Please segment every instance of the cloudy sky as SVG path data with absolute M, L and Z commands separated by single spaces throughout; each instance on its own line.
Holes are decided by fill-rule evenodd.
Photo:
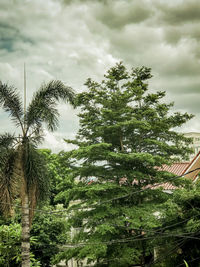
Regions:
M 194 119 L 185 126 L 182 131 L 200 131 L 200 39 L 200 0 L 81 0 L 0 0 L 0 80 L 9 84 L 14 85 L 23 93 L 23 64 L 26 63 L 27 77 L 28 99 L 30 99 L 33 92 L 44 82 L 53 79 L 60 79 L 78 91 L 84 90 L 84 83 L 89 76 L 99 82 L 107 69 L 122 60 L 127 67 L 136 67 L 144 65 L 151 68 L 154 76 L 149 83 L 151 90 L 165 90 L 167 94 L 167 100 L 175 102 L 175 110 L 191 113 L 196 115 Z M 62 104 L 58 107 L 61 113 L 60 126 L 55 135 L 46 131 L 46 140 L 44 145 L 51 148 L 55 151 L 68 148 L 62 139 L 73 137 L 78 129 L 78 121 L 75 111 L 68 106 Z M 6 115 L 0 109 L 1 132 L 13 129 Z

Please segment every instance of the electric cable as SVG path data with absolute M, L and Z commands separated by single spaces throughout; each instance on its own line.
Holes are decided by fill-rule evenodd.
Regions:
M 90 206 L 80 207 L 77 209 L 84 209 L 91 208 L 93 206 L 98 206 L 111 201 L 116 200 L 130 196 L 138 193 L 143 192 L 150 189 L 151 190 L 153 189 L 149 188 L 143 188 L 143 189 L 135 191 L 129 194 L 127 194 L 123 196 L 113 198 L 108 200 L 93 204 L 90 204 Z M 46 212 L 45 210 L 39 209 L 35 209 L 29 208 L 27 209 L 37 211 L 39 212 L 43 212 L 51 214 L 56 213 L 54 214 L 65 212 L 69 210 L 74 210 L 77 208 L 72 209 L 70 207 L 67 209 L 61 210 L 50 212 Z M 182 175 L 176 176 L 169 179 L 166 182 L 168 182 L 175 179 L 183 177 L 186 175 L 196 171 L 196 170 L 200 170 L 200 168 L 196 168 L 196 169 L 190 171 Z M 18 204 L 12 204 L 0 201 L 0 203 L 7 205 L 14 206 L 16 206 L 22 208 L 22 206 Z M 158 186 L 163 184 L 164 182 L 160 182 L 162 183 L 157 183 L 151 186 L 153 187 Z M 153 190 L 155 190 L 154 188 Z

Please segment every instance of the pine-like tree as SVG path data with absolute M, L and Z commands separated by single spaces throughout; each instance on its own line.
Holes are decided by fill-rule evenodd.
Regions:
M 172 103 L 168 104 L 164 101 L 165 93 L 160 91 L 155 93 L 149 92 L 147 80 L 152 77 L 150 69 L 145 67 L 133 69 L 129 73 L 123 64 L 119 63 L 110 69 L 102 82 L 98 83 L 88 79 L 86 83 L 88 90 L 77 95 L 77 106 L 81 107 L 80 118 L 80 128 L 75 141 L 69 141 L 79 147 L 70 153 L 74 177 L 80 181 L 75 188 L 59 194 L 58 199 L 63 201 L 74 200 L 80 200 L 69 208 L 73 210 L 70 222 L 74 228 L 79 227 L 79 232 L 74 238 L 75 247 L 71 248 L 60 254 L 57 260 L 74 258 L 81 259 L 87 258 L 88 262 L 93 261 L 96 266 L 134 266 L 134 264 L 144 266 L 151 260 L 153 251 L 153 238 L 151 230 L 161 225 L 155 214 L 159 209 L 159 205 L 167 199 L 170 195 L 163 192 L 161 188 L 151 187 L 156 184 L 171 181 L 173 176 L 168 173 L 161 171 L 160 167 L 164 164 L 169 164 L 178 159 L 186 157 L 189 150 L 187 145 L 189 141 L 181 134 L 176 132 L 173 128 L 180 127 L 190 119 L 192 115 L 171 112 Z M 179 183 L 176 178 L 172 183 Z

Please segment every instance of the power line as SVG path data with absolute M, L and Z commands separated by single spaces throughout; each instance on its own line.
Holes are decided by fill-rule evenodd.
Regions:
M 84 209 L 102 205 L 102 204 L 110 202 L 114 200 L 116 200 L 128 197 L 138 193 L 143 192 L 147 190 L 152 190 L 151 188 L 144 188 L 133 192 L 129 194 L 127 194 L 123 196 L 117 197 L 104 201 L 98 203 L 92 204 L 88 207 L 81 207 L 77 208 L 78 209 Z M 196 168 L 196 169 L 190 171 L 185 173 L 185 174 L 173 177 L 164 182 L 165 181 L 163 181 L 159 183 L 153 184 L 150 186 L 154 187 L 161 186 L 163 185 L 163 183 L 171 181 L 175 179 L 183 177 L 188 174 L 189 174 L 198 170 L 200 170 L 200 168 Z M 75 207 L 74 209 L 70 208 L 72 209 L 68 208 L 71 210 L 76 210 L 76 209 Z M 156 189 L 152 189 L 154 190 Z
M 70 248 L 81 247 L 87 245 L 98 245 L 107 244 L 109 245 L 117 243 L 126 243 L 140 241 L 150 240 L 155 238 L 154 236 L 144 237 L 137 238 L 139 235 L 138 236 L 129 238 L 117 239 L 108 241 L 94 242 L 89 242 L 71 243 L 67 243 L 66 245 L 60 244 L 58 245 L 62 248 Z M 200 240 L 200 238 L 198 238 L 191 236 L 182 236 L 183 232 L 181 235 L 176 235 L 175 237 L 179 237 L 183 239 L 184 238 L 195 239 Z M 172 234 L 167 234 L 165 235 L 160 235 L 156 237 L 157 238 L 164 238 L 169 237 L 173 237 L 175 236 Z M 40 245 L 51 246 L 55 244 L 37 243 L 32 245 Z M 180 244 L 182 242 L 181 240 Z
M 53 214 L 57 215 L 59 213 L 67 212 L 67 209 L 63 210 L 55 211 L 47 211 L 43 209 L 27 208 L 28 210 L 32 210 L 38 212 L 40 212 L 48 214 Z M 5 205 L 12 206 L 14 206 L 20 208 L 22 208 L 22 205 L 14 203 L 13 204 L 1 201 L 0 202 L 1 203 Z M 63 215 L 66 216 L 68 215 Z
M 131 229 L 126 228 L 127 230 L 131 230 L 132 229 L 149 232 L 152 232 L 156 234 L 161 233 L 159 232 L 170 228 L 174 226 L 179 225 L 191 219 L 192 218 L 199 216 L 200 215 L 196 215 L 196 216 L 191 217 L 180 222 L 155 230 L 151 230 L 139 228 L 129 228 Z M 47 211 L 43 209 L 34 209 L 35 211 L 44 213 L 49 214 L 59 215 L 59 213 L 67 212 L 67 210 L 51 211 Z M 146 188 L 139 190 L 127 195 L 115 198 L 102 202 L 100 202 L 100 204 L 104 203 L 118 199 L 123 198 L 127 196 L 135 194 L 139 192 L 142 192 L 148 189 Z M 174 177 L 168 180 L 168 181 L 170 180 L 179 178 L 185 175 L 200 169 L 200 168 L 197 168 L 193 170 L 188 172 L 183 175 Z M 193 237 L 184 236 L 178 235 L 174 235 L 174 237 L 179 237 L 196 239 L 199 240 L 199 238 Z M 20 205 L 16 204 L 11 204 L 4 202 L 0 202 L 0 203 L 8 205 L 14 205 L 18 207 L 23 207 Z M 158 184 L 154 185 L 155 186 L 161 185 L 163 183 Z M 119 227 L 123 227 L 121 226 L 115 225 L 115 226 Z M 123 242 L 123 240 L 120 240 L 120 242 Z M 84 209 L 86 208 L 88 207 L 84 207 Z M 31 208 L 28 209 L 32 210 Z M 149 239 L 149 238 L 150 237 L 146 238 Z M 68 215 L 63 215 L 66 216 Z M 109 242 L 111 242 L 110 240 Z M 117 242 L 116 240 L 115 242 Z M 98 203 L 97 204 L 98 206 Z M 90 206 L 91 208 L 91 205 Z M 144 240 L 144 237 L 143 238 Z M 140 239 L 141 241 L 141 238 Z
M 174 223 L 174 224 L 159 228 L 155 229 L 156 230 L 151 229 L 141 228 L 131 227 L 120 225 L 104 222 L 106 223 L 110 226 L 113 226 L 126 229 L 127 230 L 134 230 L 148 232 L 159 234 L 163 232 L 163 231 L 178 225 L 180 225 L 192 219 L 200 216 L 200 214 L 197 214 L 193 216 L 179 222 Z M 53 212 L 48 212 L 45 210 L 40 210 L 36 209 L 36 211 L 42 212 L 48 214 L 56 215 L 61 216 L 57 213 Z M 103 222 L 95 221 L 91 220 L 87 220 L 86 223 L 90 223 L 91 222 L 95 223 L 95 225 L 100 225 L 105 223 Z M 83 219 L 81 218 L 75 218 L 75 220 L 83 221 Z M 67 215 L 60 215 L 63 217 L 67 217 Z M 64 211 L 63 209 L 62 213 Z M 68 218 L 69 220 L 71 219 L 69 218 Z M 2 203 L 1 201 L 0 203 Z M 21 207 L 20 205 L 19 207 Z M 66 213 L 66 210 L 65 211 Z
M 139 228 L 128 226 L 119 225 L 108 222 L 101 222 L 97 221 L 87 220 L 86 223 L 90 223 L 91 222 L 95 223 L 95 226 L 104 224 L 105 223 L 110 226 L 113 226 L 126 229 L 127 230 L 133 230 L 146 232 L 158 234 L 162 234 L 163 232 L 164 231 L 169 229 L 170 228 L 174 227 L 178 225 L 180 225 L 194 218 L 199 217 L 200 217 L 200 214 L 197 214 L 193 216 L 181 221 L 164 227 L 158 228 L 154 230 L 154 229 Z M 83 221 L 82 220 L 81 218 L 75 218 L 75 222 L 77 220 Z
M 191 217 L 180 222 L 175 223 L 171 225 L 166 226 L 161 228 L 155 229 L 157 230 L 143 228 L 139 228 L 122 226 L 108 223 L 108 225 L 114 226 L 116 227 L 123 228 L 127 230 L 134 230 L 146 232 L 143 234 L 139 234 L 133 237 L 130 237 L 126 239 L 121 239 L 120 238 L 119 243 L 124 242 L 128 242 L 129 238 L 130 239 L 130 243 L 134 238 L 135 241 L 136 237 L 140 237 L 139 240 L 146 240 L 158 238 L 158 237 L 153 236 L 149 237 L 145 237 L 143 236 L 147 233 L 152 233 L 160 236 L 161 235 L 164 237 L 175 237 L 190 238 L 199 240 L 200 239 L 192 236 L 186 236 L 186 234 L 190 235 L 193 233 L 184 233 L 178 234 L 170 233 L 163 233 L 164 230 L 168 229 L 173 227 L 184 223 L 188 221 L 193 218 L 198 217 L 200 216 L 199 214 L 196 215 Z M 108 245 L 110 242 L 113 243 L 118 243 L 118 240 L 114 240 L 113 242 L 112 240 L 110 241 L 108 241 Z M 100 225 L 104 223 L 102 222 L 100 222 L 95 225 Z M 82 221 L 82 219 L 78 218 L 74 219 L 76 220 L 78 219 Z M 82 242 L 80 245 L 84 245 Z M 71 247 L 74 244 L 70 244 Z M 47 212 L 50 214 L 51 214 L 51 212 Z M 86 221 L 89 222 L 90 222 L 90 220 Z M 90 243 L 86 243 L 84 244 L 88 244 Z M 94 223 L 96 223 L 95 220 Z M 58 214 L 53 214 L 56 215 Z M 42 211 L 41 209 L 40 211 Z
M 127 194 L 123 196 L 113 198 L 108 200 L 93 204 L 90 204 L 90 206 L 81 207 L 72 209 L 72 208 L 69 207 L 68 209 L 55 211 L 50 212 L 44 211 L 46 210 L 38 209 L 29 208 L 27 209 L 32 210 L 40 212 L 44 212 L 48 214 L 56 214 L 66 212 L 69 210 L 81 210 L 93 207 L 99 206 L 105 203 L 120 199 L 125 198 L 132 195 L 142 192 L 143 192 L 150 189 L 151 191 L 152 189 L 150 188 L 143 188 L 143 189 L 135 191 L 129 194 Z M 188 174 L 189 174 L 198 170 L 200 170 L 200 168 L 196 168 L 196 169 L 190 171 L 185 173 L 185 174 L 173 177 L 167 180 L 166 182 L 168 182 L 175 179 L 183 177 Z M 18 204 L 12 204 L 4 202 L 0 202 L 1 203 L 7 205 L 14 206 L 18 206 L 16 207 L 22 208 L 22 206 Z M 165 182 L 159 182 L 161 183 L 152 184 L 152 187 L 158 186 L 163 184 Z M 154 188 L 153 190 L 155 190 Z
M 200 240 L 200 238 L 189 235 L 190 234 L 194 234 L 192 233 L 187 233 L 175 234 L 174 236 L 174 233 L 168 233 L 160 235 L 156 236 L 143 237 L 145 236 L 138 238 L 136 238 L 140 236 L 139 235 L 134 237 L 129 238 L 117 239 L 108 241 L 96 242 L 91 242 L 73 243 L 69 243 L 65 245 L 61 245 L 60 243 L 61 248 L 73 248 L 82 247 L 86 245 L 103 245 L 101 244 L 109 245 L 119 243 L 125 243 L 141 241 L 150 240 L 160 238 L 174 237 L 187 238 L 191 239 Z M 43 246 L 43 245 L 52 247 L 52 244 L 49 244 L 42 243 L 38 244 L 34 244 L 37 245 Z M 158 259 L 157 258 L 156 262 L 158 261 L 159 263 Z M 184 234 L 188 234 L 188 235 L 184 235 Z M 176 247 L 178 245 L 177 243 Z
M 182 235 L 175 234 L 177 235 L 169 234 L 168 233 L 166 234 L 158 235 L 157 237 L 153 236 L 145 237 L 135 238 L 136 237 L 128 238 L 118 239 L 107 241 L 96 242 L 92 242 L 68 243 L 68 245 L 66 245 L 66 247 L 71 246 L 76 247 L 88 245 L 94 245 L 111 244 L 120 243 L 133 242 L 137 241 L 150 240 L 156 238 L 161 238 L 174 237 L 178 237 L 188 239 L 186 238 L 191 239 L 200 240 L 200 238 L 188 235 L 189 236 L 180 234 Z M 137 236 L 139 237 L 139 235 Z
M 180 247 L 184 245 L 185 244 L 183 243 L 187 241 L 183 238 L 195 239 L 196 240 L 200 240 L 200 238 L 194 236 L 190 236 L 188 235 L 187 237 L 181 234 L 182 235 L 175 235 L 175 237 L 182 237 L 182 241 L 176 244 L 178 245 L 176 246 L 172 249 L 163 255 L 163 254 L 154 261 L 153 264 L 160 262 L 167 256 L 171 255 L 177 247 Z M 200 259 L 200 257 L 193 259 L 189 261 L 187 261 L 188 263 L 194 261 L 198 259 Z M 184 265 L 184 263 L 177 265 L 177 267 L 180 266 Z M 171 253 L 168 253 L 169 252 Z
M 108 244 L 125 243 L 141 241 L 150 240 L 155 237 L 150 237 L 146 238 L 130 238 L 117 240 L 113 240 L 105 242 L 91 242 L 79 243 L 75 244 L 73 243 L 69 243 L 66 245 L 59 245 L 60 249 L 67 249 L 80 248 L 86 245 L 97 245 Z M 154 261 L 153 261 L 152 265 L 153 264 L 160 262 L 165 258 L 173 253 L 177 248 L 182 246 L 184 244 L 185 240 L 182 240 L 181 241 L 177 243 L 171 248 L 163 255 L 163 254 Z M 45 247 L 47 246 L 51 246 L 52 248 L 52 245 L 43 243 L 38 244 L 42 246 L 44 245 Z M 116 258 L 114 259 L 107 260 L 109 261 L 120 260 L 120 258 Z M 193 259 L 190 261 L 188 261 L 188 263 L 196 260 L 200 258 L 200 257 Z M 162 238 L 166 236 L 160 236 L 156 238 Z M 40 249 L 37 249 L 33 251 L 40 251 Z M 176 267 L 181 266 L 185 264 L 181 264 Z M 171 237 L 171 235 L 168 235 L 167 237 Z M 193 238 L 191 235 L 190 238 Z M 200 240 L 200 238 L 197 239 Z M 183 237 L 181 238 L 183 239 Z M 175 243 L 174 241 L 173 243 Z
M 169 249 L 166 253 L 162 254 L 156 259 L 154 260 L 152 264 L 155 264 L 160 262 L 166 258 L 166 257 L 171 255 L 177 248 L 182 246 L 184 244 L 185 240 L 183 240 L 177 243 L 176 244 L 175 246 Z

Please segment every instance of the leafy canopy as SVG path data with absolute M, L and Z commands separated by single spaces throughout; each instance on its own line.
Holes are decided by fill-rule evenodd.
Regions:
M 0 105 L 10 116 L 16 127 L 21 128 L 21 133 L 17 136 L 14 134 L 5 133 L 0 135 L 0 207 L 4 214 L 12 214 L 12 203 L 14 199 L 20 195 L 21 198 L 24 193 L 28 193 L 30 204 L 30 218 L 32 218 L 34 208 L 37 202 L 47 197 L 49 185 L 45 159 L 41 152 L 37 150 L 37 146 L 42 142 L 44 125 L 46 124 L 48 130 L 53 131 L 57 129 L 58 125 L 58 120 L 59 114 L 57 108 L 58 101 L 63 101 L 68 102 L 74 105 L 74 91 L 69 87 L 65 85 L 60 81 L 52 81 L 42 85 L 40 89 L 35 93 L 27 108 L 23 106 L 21 98 L 16 88 L 0 82 Z
M 145 67 L 128 70 L 121 62 L 109 70 L 100 84 L 88 78 L 85 84 L 89 90 L 77 95 L 76 104 L 81 110 L 79 115 L 80 119 L 80 127 L 75 141 L 65 140 L 78 146 L 76 150 L 71 151 L 71 166 L 73 170 L 72 175 L 78 182 L 75 187 L 58 194 L 57 199 L 66 203 L 72 201 L 69 210 L 73 211 L 70 220 L 71 226 L 80 229 L 73 239 L 75 247 L 67 250 L 59 255 L 57 260 L 74 258 L 81 259 L 87 258 L 88 262 L 94 261 L 97 266 L 130 266 L 137 263 L 143 266 L 152 260 L 153 248 L 152 243 L 153 238 L 151 230 L 162 226 L 162 221 L 154 214 L 162 210 L 162 205 L 171 195 L 164 193 L 160 187 L 152 189 L 152 184 L 170 182 L 177 185 L 182 182 L 176 179 L 172 181 L 173 175 L 161 170 L 162 165 L 171 163 L 181 158 L 186 158 L 190 150 L 187 145 L 191 141 L 173 129 L 181 126 L 193 117 L 187 113 L 171 112 L 172 103 L 168 103 L 164 100 L 165 92 L 160 91 L 151 93 L 148 88 L 148 80 L 152 77 L 150 68 Z M 142 229 L 146 229 L 145 233 Z

